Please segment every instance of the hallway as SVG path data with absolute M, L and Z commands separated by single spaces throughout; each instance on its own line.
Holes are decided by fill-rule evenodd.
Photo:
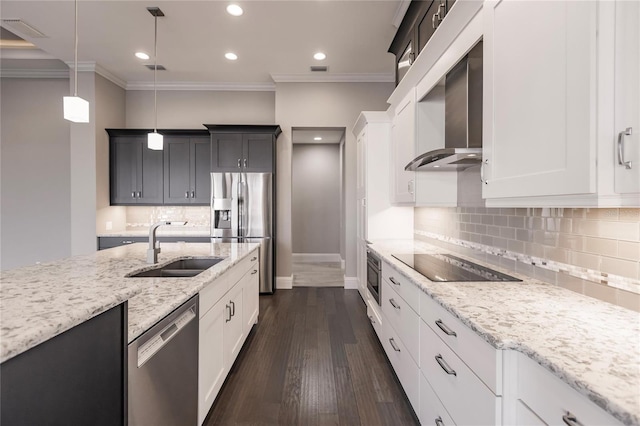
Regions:
M 365 306 L 357 291 L 338 288 L 320 288 L 309 287 L 278 291 L 272 296 L 260 296 L 260 320 L 250 335 L 215 403 L 204 424 L 209 425 L 418 425 L 417 421 L 402 390 L 395 377 L 366 315 Z

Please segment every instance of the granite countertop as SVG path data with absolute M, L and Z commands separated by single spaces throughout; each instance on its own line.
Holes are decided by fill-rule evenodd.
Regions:
M 418 241 L 377 241 L 368 247 L 437 302 L 497 349 L 520 351 L 532 359 L 626 425 L 640 424 L 640 314 L 617 306 L 564 289 L 464 255 L 464 251 L 456 252 Z M 520 278 L 524 282 L 432 282 L 390 255 L 400 253 L 436 253 L 451 253 L 495 270 Z
M 204 287 L 260 245 L 252 243 L 164 243 L 158 258 L 160 265 L 176 258 L 208 256 L 218 256 L 227 258 L 208 270 L 192 278 L 124 278 L 129 272 L 151 268 L 146 262 L 146 243 L 137 243 L 56 261 L 4 271 L 0 280 L 0 363 L 5 361 L 113 307 L 128 300 L 128 338 L 130 342 L 155 323 L 198 292 Z

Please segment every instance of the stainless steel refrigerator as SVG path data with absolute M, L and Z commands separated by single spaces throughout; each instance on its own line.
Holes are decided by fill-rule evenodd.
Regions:
M 255 242 L 260 243 L 260 293 L 274 293 L 274 220 L 273 173 L 246 173 L 230 172 L 228 173 L 211 173 L 211 236 L 213 242 Z

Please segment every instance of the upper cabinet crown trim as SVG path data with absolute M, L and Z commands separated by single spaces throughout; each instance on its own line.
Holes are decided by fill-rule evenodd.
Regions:
M 212 133 L 265 133 L 274 134 L 277 138 L 282 132 L 282 131 L 279 125 L 228 125 L 206 124 L 203 125 Z

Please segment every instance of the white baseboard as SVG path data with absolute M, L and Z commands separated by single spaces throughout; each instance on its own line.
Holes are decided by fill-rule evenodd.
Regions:
M 358 289 L 358 278 L 356 277 L 349 277 L 345 276 L 344 279 L 344 288 L 347 289 Z
M 292 289 L 293 287 L 293 275 L 289 276 L 282 276 L 284 277 L 278 276 L 276 278 L 276 289 Z
M 343 262 L 339 253 L 292 253 L 292 260 L 295 262 Z

